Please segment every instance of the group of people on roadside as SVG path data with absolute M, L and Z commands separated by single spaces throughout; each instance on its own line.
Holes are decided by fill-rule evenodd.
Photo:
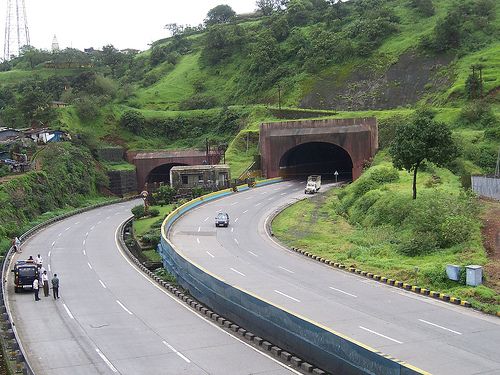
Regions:
M 46 270 L 43 265 L 43 259 L 39 253 L 35 259 L 31 256 L 28 258 L 27 262 L 34 263 L 37 265 L 38 277 L 34 279 L 33 284 L 33 288 L 35 296 L 35 301 L 39 301 L 39 290 L 43 288 L 44 296 L 46 297 L 50 296 L 49 289 L 49 279 L 48 274 Z M 55 273 L 51 280 L 52 287 L 54 300 L 59 299 L 59 279 Z

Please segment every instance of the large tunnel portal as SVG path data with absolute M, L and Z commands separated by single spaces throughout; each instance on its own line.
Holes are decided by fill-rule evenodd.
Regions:
M 279 166 L 280 170 L 280 176 L 285 178 L 302 179 L 309 175 L 315 174 L 322 175 L 323 179 L 335 180 L 335 172 L 338 172 L 337 180 L 352 180 L 353 163 L 351 157 L 348 152 L 341 147 L 332 143 L 318 142 L 308 142 L 295 147 L 289 150 L 281 157 Z

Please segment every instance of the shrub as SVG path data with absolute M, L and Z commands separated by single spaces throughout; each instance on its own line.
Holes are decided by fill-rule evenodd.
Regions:
M 131 210 L 132 213 L 136 219 L 139 219 L 145 216 L 145 212 L 144 207 L 143 205 L 138 205 L 134 207 Z
M 445 248 L 468 241 L 471 235 L 474 228 L 473 222 L 470 218 L 463 215 L 452 215 L 454 216 L 449 216 L 444 219 L 440 226 L 440 234 L 439 243 L 440 247 Z
M 145 117 L 139 111 L 130 110 L 123 113 L 120 119 L 120 125 L 136 134 L 140 133 L 144 126 L 145 122 Z
M 157 227 L 156 229 L 152 229 L 147 232 L 142 236 L 141 241 L 143 244 L 151 246 L 152 248 L 156 248 L 160 242 L 161 232 Z
M 154 271 L 155 275 L 159 277 L 163 280 L 170 283 L 176 283 L 176 277 L 171 274 L 163 268 L 159 268 Z
M 160 212 L 161 211 L 157 208 L 150 208 L 148 211 L 150 217 L 155 217 L 159 216 Z
M 90 121 L 96 119 L 100 114 L 99 103 L 97 99 L 93 97 L 87 96 L 83 96 L 75 100 L 75 106 L 76 112 L 79 118 L 83 121 Z
M 404 255 L 412 257 L 427 254 L 432 252 L 436 250 L 438 243 L 436 237 L 429 233 L 421 233 L 417 232 L 402 240 L 402 241 L 397 248 L 398 252 Z
M 488 139 L 499 142 L 500 140 L 500 126 L 499 126 L 485 130 L 484 136 Z
M 200 94 L 195 94 L 189 98 L 182 101 L 179 105 L 179 109 L 182 110 L 208 109 L 216 107 L 216 100 L 214 97 Z
M 486 128 L 493 126 L 498 124 L 498 120 L 493 112 L 492 108 L 486 103 L 482 101 L 478 100 L 471 102 L 464 106 L 461 111 L 459 117 L 460 122 L 465 126 L 473 127 Z
M 380 184 L 395 182 L 399 180 L 399 173 L 397 169 L 393 168 L 385 167 L 381 167 L 383 168 L 373 168 L 369 175 L 370 179 Z
M 1 167 L 0 165 L 0 177 L 3 177 L 9 174 L 9 169 L 6 165 L 2 165 Z
M 378 190 L 373 190 L 366 193 L 353 204 L 350 213 L 350 218 L 352 222 L 360 223 L 365 217 L 369 209 L 381 198 L 383 194 Z
M 156 205 L 157 204 L 163 206 L 167 204 L 173 203 L 175 196 L 177 192 L 176 191 L 173 187 L 166 185 L 165 186 L 161 186 L 157 192 L 153 194 L 153 199 Z

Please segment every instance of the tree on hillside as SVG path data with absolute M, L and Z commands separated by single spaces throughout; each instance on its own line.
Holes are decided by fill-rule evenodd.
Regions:
M 408 123 L 399 125 L 396 130 L 396 134 L 389 151 L 393 159 L 393 163 L 397 168 L 407 170 L 409 173 L 413 171 L 413 199 L 417 198 L 417 190 L 416 185 L 418 168 L 426 161 L 442 166 L 451 161 L 457 156 L 458 152 L 457 148 L 453 140 L 451 131 L 444 123 L 435 121 L 433 113 L 423 110 L 417 112 L 413 120 Z
M 17 102 L 17 111 L 22 114 L 25 126 L 31 126 L 33 122 L 47 123 L 55 118 L 55 111 L 51 106 L 52 99 L 50 94 L 46 93 L 41 86 L 41 83 L 35 80 L 30 80 L 22 82 L 19 86 L 18 93 L 20 94 Z
M 282 9 L 283 4 L 282 0 L 257 0 L 256 3 L 257 9 L 261 11 L 265 16 L 270 15 L 275 12 Z
M 211 26 L 211 25 L 227 23 L 233 20 L 236 16 L 236 12 L 228 5 L 218 5 L 210 10 L 207 14 L 205 21 L 206 26 Z
M 145 124 L 145 117 L 139 112 L 134 110 L 131 110 L 124 112 L 120 119 L 120 125 L 136 134 L 139 134 L 143 128 Z

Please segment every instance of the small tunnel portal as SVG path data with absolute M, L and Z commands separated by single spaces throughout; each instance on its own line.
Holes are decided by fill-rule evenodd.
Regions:
M 335 171 L 338 171 L 338 180 L 352 180 L 353 163 L 351 157 L 348 152 L 341 147 L 331 143 L 319 142 L 308 142 L 295 147 L 287 151 L 281 158 L 279 166 L 280 170 L 280 176 L 284 178 L 303 179 L 309 175 L 314 174 L 320 175 L 326 180 L 335 180 Z
M 151 184 L 158 183 L 170 183 L 170 169 L 176 166 L 184 166 L 187 164 L 175 163 L 171 163 L 169 164 L 164 164 L 157 167 L 152 170 L 149 174 L 147 178 L 147 183 Z

